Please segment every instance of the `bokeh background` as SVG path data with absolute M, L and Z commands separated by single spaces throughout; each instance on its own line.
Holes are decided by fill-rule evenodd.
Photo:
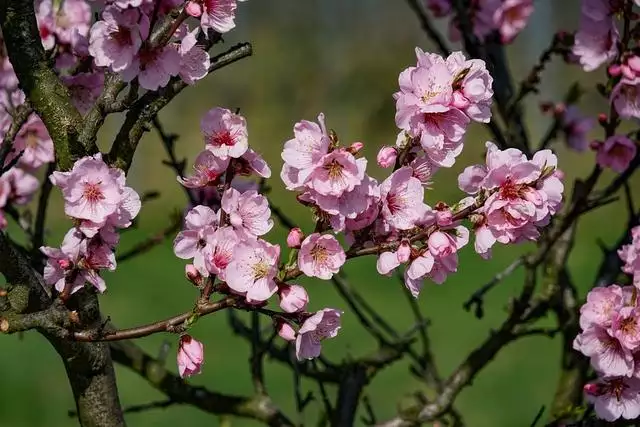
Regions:
M 254 0 L 239 4 L 237 26 L 213 52 L 218 53 L 237 42 L 251 41 L 255 55 L 213 74 L 194 88 L 186 89 L 160 116 L 167 130 L 181 135 L 176 151 L 192 160 L 203 145 L 198 126 L 201 115 L 214 106 L 240 108 L 248 121 L 251 145 L 269 161 L 273 171 L 271 198 L 308 232 L 311 226 L 311 213 L 296 203 L 294 194 L 284 191 L 278 176 L 282 164 L 280 153 L 283 142 L 291 137 L 293 123 L 302 119 L 314 120 L 320 111 L 326 114 L 328 126 L 336 130 L 343 142 L 363 141 L 371 175 L 385 177 L 374 161 L 379 146 L 395 142 L 393 91 L 397 90 L 397 73 L 415 62 L 414 47 L 434 49 L 405 2 L 397 0 Z M 560 363 L 560 342 L 544 338 L 527 338 L 505 348 L 459 397 L 458 406 L 469 426 L 528 426 L 542 405 L 550 403 Z M 504 319 L 507 299 L 519 291 L 523 276 L 514 273 L 487 297 L 486 316 L 479 320 L 461 307 L 467 297 L 528 247 L 496 248 L 493 259 L 485 262 L 468 247 L 461 253 L 460 268 L 442 287 L 427 283 L 418 302 L 431 323 L 430 331 L 437 363 L 445 376 Z M 60 427 L 76 424 L 67 414 L 74 404 L 61 361 L 45 340 L 36 333 L 0 338 L 0 426 L 7 427 L 45 426 Z M 106 276 L 109 290 L 102 298 L 103 312 L 122 328 L 164 318 L 189 309 L 196 293 L 183 277 L 184 262 L 173 256 L 170 239 L 146 255 L 121 264 L 116 272 Z M 185 208 L 185 197 L 172 172 L 160 163 L 166 156 L 155 133 L 149 133 L 141 142 L 128 183 L 140 192 L 160 191 L 161 197 L 143 206 L 138 228 L 123 235 L 121 246 L 123 250 L 166 227 L 172 213 Z M 203 374 L 188 381 L 225 393 L 251 394 L 252 388 L 248 367 L 249 345 L 231 333 L 224 313 L 203 318 L 191 332 L 207 346 Z M 523 79 L 557 29 L 575 30 L 578 22 L 579 1 L 538 0 L 529 26 L 508 50 L 515 80 Z M 588 75 L 556 58 L 544 73 L 541 94 L 530 98 L 527 116 L 532 142 L 539 141 L 551 120 L 538 112 L 538 101 L 560 101 L 571 82 L 579 81 L 587 91 L 580 106 L 591 115 L 606 110 L 606 102 L 595 94 L 594 83 L 603 79 L 603 71 Z M 583 293 L 590 287 L 601 256 L 595 241 L 613 242 L 624 227 L 625 215 L 622 205 L 611 205 L 585 217 L 580 223 L 578 240 L 570 260 L 572 274 Z M 399 282 L 376 275 L 374 258 L 354 260 L 346 269 L 350 281 L 394 326 L 407 331 L 413 321 Z M 324 351 L 335 360 L 375 350 L 375 341 L 367 336 L 328 282 L 304 280 L 311 297 L 310 310 L 329 306 L 345 309 L 340 337 L 325 342 Z M 397 405 L 423 386 L 407 373 L 408 364 L 400 363 L 379 374 L 366 393 L 381 420 L 395 415 Z M 478 124 L 471 126 L 463 153 L 454 167 L 437 173 L 434 188 L 426 193 L 427 203 L 460 200 L 455 177 L 468 164 L 481 162 L 487 134 Z M 216 426 L 220 419 L 187 406 L 173 406 L 167 409 L 128 415 L 128 424 L 135 427 Z M 267 388 L 277 405 L 292 415 L 294 406 L 292 373 L 279 365 L 266 361 Z M 128 406 L 163 399 L 143 379 L 117 366 L 122 404 Z M 574 177 L 587 174 L 595 160 L 593 154 L 570 154 L 559 140 L 554 146 L 570 187 Z M 54 191 L 46 243 L 56 247 L 70 224 L 62 215 L 60 196 Z M 172 346 L 167 364 L 173 370 L 176 337 L 157 335 L 137 341 L 154 355 L 166 339 Z M 100 133 L 101 148 L 107 149 L 122 118 L 114 115 Z M 282 244 L 286 232 L 277 227 L 267 237 Z M 234 418 L 229 426 L 253 426 L 252 422 Z M 315 384 L 303 382 L 303 388 L 317 393 Z M 316 421 L 313 408 L 306 420 L 310 425 Z

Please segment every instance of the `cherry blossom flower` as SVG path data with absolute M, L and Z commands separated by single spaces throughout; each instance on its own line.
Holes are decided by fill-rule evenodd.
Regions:
M 336 337 L 341 327 L 340 318 L 343 312 L 335 309 L 326 308 L 317 312 L 305 320 L 298 332 L 296 339 L 296 356 L 298 360 L 311 359 L 318 357 L 321 352 L 321 343 L 324 339 Z
M 173 247 L 175 255 L 182 259 L 193 259 L 196 267 L 200 271 L 206 271 L 205 256 L 209 250 L 208 246 L 212 244 L 212 239 L 216 228 L 219 222 L 219 212 L 217 213 L 210 208 L 202 205 L 199 205 L 190 210 L 185 219 L 185 229 L 178 234 L 174 241 Z
M 217 182 L 219 177 L 224 174 L 229 164 L 229 158 L 221 159 L 208 150 L 204 150 L 196 157 L 194 165 L 195 174 L 187 178 L 177 177 L 178 181 L 187 188 L 201 188 Z
M 387 251 L 380 254 L 376 265 L 378 273 L 382 275 L 388 275 L 400 265 L 408 261 L 411 253 L 411 246 L 408 240 L 403 239 L 396 251 Z
M 207 51 L 198 46 L 196 37 L 198 29 L 186 33 L 178 47 L 178 52 L 180 56 L 180 66 L 179 75 L 185 83 L 192 85 L 197 81 L 203 78 L 207 75 L 210 64 L 210 57 Z
M 248 150 L 248 135 L 246 122 L 243 116 L 232 113 L 229 109 L 217 107 L 208 111 L 201 120 L 201 129 L 204 135 L 206 147 L 209 150 L 215 155 L 223 159 L 229 157 L 237 158 L 242 156 Z
M 634 360 L 632 352 L 621 345 L 619 341 L 608 333 L 606 329 L 595 325 L 583 331 L 583 332 L 576 337 L 573 344 L 573 348 L 581 352 L 586 356 L 590 358 L 592 367 L 604 375 L 611 376 L 630 376 L 634 371 Z
M 278 289 L 274 279 L 278 270 L 278 262 L 280 251 L 280 246 L 270 244 L 260 239 L 244 241 L 235 248 L 232 260 L 227 267 L 226 274 L 227 284 L 233 291 L 244 294 L 248 302 L 257 301 L 255 302 L 265 301 L 271 297 Z
M 611 324 L 611 333 L 613 337 L 617 338 L 621 345 L 629 350 L 634 351 L 640 346 L 640 314 L 637 308 L 628 306 L 620 308 L 613 316 Z
M 276 328 L 278 335 L 282 338 L 287 341 L 295 341 L 296 337 L 296 332 L 290 324 L 283 320 L 276 320 Z
M 446 58 L 447 67 L 454 76 L 453 85 L 454 89 L 452 101 L 452 105 L 461 110 L 472 120 L 485 123 L 489 122 L 491 118 L 491 106 L 493 95 L 493 79 L 487 69 L 485 62 L 479 59 L 473 59 L 467 60 L 462 52 L 454 52 Z
M 51 175 L 50 179 L 53 184 L 61 188 L 65 201 L 65 213 L 74 218 L 87 220 L 97 223 L 105 222 L 107 217 L 116 211 L 121 202 L 124 188 L 124 174 L 120 180 L 103 161 L 99 153 L 92 157 L 85 157 L 76 162 L 70 172 L 55 172 Z
M 293 284 L 291 285 L 280 285 L 278 289 L 278 295 L 280 299 L 280 306 L 282 310 L 288 313 L 293 313 L 303 311 L 305 310 L 309 299 L 308 295 L 304 287 Z
M 253 190 L 241 193 L 233 188 L 229 188 L 222 196 L 222 208 L 229 218 L 230 223 L 241 235 L 254 236 L 261 236 L 272 230 L 274 223 L 270 217 L 271 213 L 267 199 Z
M 598 146 L 597 150 L 596 161 L 603 168 L 610 168 L 616 172 L 621 173 L 625 171 L 635 156 L 637 151 L 635 143 L 627 137 L 623 135 L 614 135 L 606 140 Z
M 9 164 L 18 156 L 20 156 L 18 161 L 20 165 L 29 169 L 36 169 L 46 163 L 54 161 L 54 148 L 53 143 L 44 124 L 36 114 L 32 114 L 27 120 L 18 133 L 14 141 L 12 150 L 7 157 L 5 164 Z
M 12 204 L 19 205 L 24 205 L 30 202 L 35 192 L 39 189 L 40 185 L 39 180 L 34 176 L 22 169 L 23 168 L 14 167 L 0 177 L 0 181 L 5 181 L 8 185 L 10 190 L 9 195 L 9 199 Z
M 339 149 L 326 154 L 315 168 L 311 169 L 306 169 L 300 172 L 300 178 L 304 180 L 307 186 L 319 194 L 325 196 L 333 196 L 338 197 L 353 190 L 356 186 L 360 184 L 364 178 L 367 161 L 363 158 L 356 160 L 352 154 L 343 149 Z M 308 177 L 304 175 L 308 172 Z
M 185 378 L 200 373 L 204 359 L 204 347 L 202 343 L 193 338 L 190 335 L 186 334 L 180 337 L 177 358 L 177 363 L 180 377 Z
M 597 287 L 591 290 L 587 295 L 586 303 L 580 308 L 580 325 L 582 329 L 587 329 L 593 325 L 608 328 L 611 324 L 614 315 L 623 305 L 623 298 L 622 289 L 616 285 L 612 285 L 607 287 Z
M 142 48 L 134 58 L 127 68 L 121 71 L 122 76 L 124 81 L 128 82 L 137 77 L 141 87 L 150 90 L 156 90 L 165 86 L 169 83 L 170 78 L 179 74 L 181 63 L 181 57 L 177 50 L 170 46 L 159 46 L 151 48 L 147 47 Z
M 617 54 L 617 46 L 619 38 L 619 34 L 611 19 L 600 21 L 595 21 L 583 15 L 579 30 L 575 35 L 575 41 L 572 52 L 577 57 L 580 64 L 584 70 L 588 72 L 596 69 L 603 64 L 612 60 Z
M 210 28 L 220 33 L 225 33 L 235 28 L 235 12 L 237 7 L 236 0 L 193 0 L 188 2 L 185 9 L 189 15 L 201 18 L 201 26 L 204 31 Z
M 621 271 L 633 276 L 633 282 L 636 287 L 640 287 L 640 227 L 634 227 L 631 231 L 632 238 L 631 243 L 623 246 L 617 251 L 620 258 L 624 263 Z
M 612 103 L 621 118 L 640 118 L 640 77 L 635 77 L 631 79 L 623 77 L 614 88 L 610 97 Z
M 586 384 L 585 389 L 586 398 L 589 402 L 593 403 L 596 414 L 599 418 L 612 422 L 620 418 L 631 420 L 638 418 L 640 415 L 640 381 L 636 378 L 629 378 L 617 376 L 602 379 L 596 383 Z
M 502 43 L 507 44 L 512 42 L 515 38 L 525 27 L 531 14 L 532 14 L 534 9 L 533 0 L 504 0 L 494 13 L 493 18 L 495 27 L 498 28 L 501 36 Z
M 424 211 L 424 202 L 423 204 L 424 190 L 422 184 L 418 179 L 413 177 L 413 170 L 409 167 L 402 167 L 389 176 L 380 186 L 380 196 L 382 204 L 381 213 L 385 220 L 393 227 L 402 230 L 407 230 L 413 227 Z
M 216 275 L 222 280 L 226 280 L 226 276 L 225 272 L 227 267 L 231 261 L 235 247 L 240 243 L 242 239 L 232 227 L 223 227 L 215 230 L 208 243 L 203 250 L 204 252 L 204 263 L 208 273 Z
M 583 116 L 576 106 L 571 105 L 566 108 L 561 117 L 562 128 L 566 136 L 567 145 L 571 148 L 579 152 L 586 151 L 589 146 L 589 142 L 587 135 L 593 128 L 595 124 L 592 118 Z
M 328 234 L 322 235 L 318 233 L 313 233 L 306 238 L 302 243 L 298 256 L 298 266 L 303 273 L 310 277 L 317 277 L 324 280 L 329 280 L 338 272 L 346 260 L 345 252 L 336 238 Z

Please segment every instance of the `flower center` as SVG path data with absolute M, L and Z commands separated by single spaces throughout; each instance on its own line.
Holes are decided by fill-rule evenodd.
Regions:
M 519 184 L 515 184 L 511 179 L 507 179 L 500 187 L 500 194 L 501 198 L 506 199 L 512 200 L 522 198 L 523 191 L 526 186 Z
M 216 146 L 234 146 L 236 142 L 234 137 L 232 136 L 230 131 L 224 131 L 212 134 L 209 139 L 209 143 Z
M 260 262 L 255 263 L 252 268 L 254 276 L 254 280 L 258 280 L 264 278 L 268 275 L 269 270 L 269 266 L 266 262 L 262 261 L 258 261 Z
M 619 329 L 626 335 L 635 335 L 637 332 L 637 325 L 635 320 L 633 317 L 630 317 L 626 318 L 620 322 Z
M 620 144 L 615 144 L 608 153 L 613 157 L 618 158 L 626 158 L 628 153 L 628 151 L 627 147 Z
M 123 46 L 133 45 L 131 30 L 127 27 L 119 26 L 117 31 L 112 34 L 112 38 L 118 45 Z
M 327 172 L 328 173 L 328 177 L 333 180 L 340 178 L 342 176 L 343 166 L 336 160 L 332 160 L 332 161 L 324 166 L 324 168 Z
M 102 182 L 92 183 L 87 182 L 84 185 L 83 197 L 91 204 L 95 204 L 104 199 L 106 199 L 100 187 L 101 183 Z
M 28 131 L 26 135 L 26 139 L 25 144 L 27 148 L 35 149 L 38 146 L 39 140 L 37 133 L 33 131 Z
M 392 215 L 396 213 L 401 210 L 403 205 L 404 205 L 404 198 L 399 195 L 395 193 L 389 193 L 387 196 L 387 205 L 389 210 Z
M 325 264 L 328 258 L 329 258 L 327 249 L 324 247 L 320 245 L 316 245 L 311 249 L 310 253 L 315 263 L 321 264 Z

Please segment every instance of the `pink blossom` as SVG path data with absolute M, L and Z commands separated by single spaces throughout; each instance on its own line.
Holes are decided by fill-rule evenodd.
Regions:
M 46 163 L 54 161 L 54 148 L 53 143 L 44 124 L 36 114 L 32 114 L 17 134 L 13 144 L 12 150 L 7 157 L 5 164 L 8 164 L 16 158 L 20 154 L 19 164 L 29 169 L 36 169 Z
M 585 387 L 586 397 L 589 402 L 593 403 L 596 414 L 599 418 L 612 422 L 620 418 L 631 420 L 638 418 L 640 415 L 640 380 L 633 378 L 629 378 L 618 376 L 605 378 L 593 384 L 587 384 Z
M 610 99 L 615 109 L 622 118 L 640 118 L 640 77 L 636 77 L 630 79 L 623 77 L 613 89 Z
M 434 258 L 429 251 L 425 251 L 414 259 L 406 270 L 404 275 L 405 285 L 410 291 L 414 298 L 418 297 L 423 285 L 423 279 L 432 272 L 435 262 Z
M 594 325 L 606 328 L 610 326 L 614 315 L 623 305 L 622 289 L 616 285 L 612 285 L 607 287 L 597 287 L 591 290 L 587 295 L 586 303 L 580 308 L 580 325 L 582 329 L 586 329 Z
M 621 271 L 633 276 L 633 283 L 636 287 L 640 287 L 640 227 L 634 227 L 631 231 L 632 240 L 629 244 L 622 246 L 620 250 L 617 251 L 620 258 L 624 263 Z
M 150 90 L 155 90 L 164 87 L 168 84 L 171 77 L 178 75 L 180 71 L 181 59 L 180 54 L 171 46 L 160 46 L 152 48 L 143 47 L 134 58 L 128 67 L 121 71 L 122 76 L 124 81 L 128 82 L 137 77 L 141 87 Z
M 19 205 L 24 205 L 30 202 L 35 192 L 39 189 L 40 185 L 39 180 L 34 176 L 20 168 L 14 167 L 0 177 L 0 181 L 4 181 L 8 183 L 10 190 L 9 198 L 12 204 Z
M 235 27 L 235 12 L 237 7 L 236 0 L 192 0 L 187 3 L 187 12 L 192 16 L 201 18 L 201 26 L 204 31 L 210 28 L 220 33 L 226 33 Z
M 124 179 L 119 180 L 102 159 L 100 153 L 92 157 L 85 157 L 77 161 L 70 172 L 55 172 L 51 175 L 50 179 L 53 184 L 61 188 L 65 201 L 65 213 L 74 218 L 87 220 L 97 223 L 104 222 L 108 216 L 116 211 L 121 201 L 124 188 Z
M 191 32 L 187 32 L 181 41 L 178 48 L 178 52 L 180 56 L 180 67 L 179 74 L 184 82 L 191 85 L 203 78 L 207 75 L 210 64 L 210 58 L 208 52 L 198 46 L 196 36 L 198 31 L 197 29 Z
M 312 202 L 325 212 L 335 218 L 340 217 L 340 221 L 344 221 L 344 219 L 354 219 L 368 208 L 370 203 L 379 200 L 379 189 L 376 180 L 365 174 L 361 182 L 354 187 L 352 191 L 346 192 L 339 196 L 330 195 L 326 196 L 317 193 L 311 190 L 300 195 L 299 200 L 304 201 Z M 364 163 L 359 160 L 359 166 L 364 170 Z
M 99 232 L 117 228 L 127 228 L 131 225 L 133 220 L 138 214 L 141 208 L 141 202 L 140 197 L 136 191 L 129 187 L 124 187 L 121 198 L 116 211 L 107 217 L 101 222 L 94 222 L 87 220 L 81 220 L 77 226 L 79 230 L 83 232 L 86 237 L 93 237 Z
M 94 72 L 90 73 L 80 73 L 70 76 L 62 76 L 61 80 L 69 90 L 74 104 L 82 114 L 86 114 L 91 108 L 102 91 L 104 83 L 104 74 L 101 72 Z
M 445 257 L 456 253 L 457 249 L 456 242 L 453 237 L 449 234 L 441 231 L 435 231 L 429 236 L 428 241 L 428 246 L 429 250 L 434 257 Z
M 345 193 L 352 191 L 355 187 L 361 183 L 364 178 L 367 160 L 363 158 L 356 160 L 352 154 L 343 149 L 339 149 L 331 152 L 323 157 L 315 168 L 311 168 L 301 171 L 301 178 L 305 181 L 307 186 L 319 194 L 325 196 L 341 196 Z M 309 176 L 303 176 L 308 172 Z
M 610 168 L 616 172 L 621 173 L 625 171 L 633 159 L 636 155 L 637 149 L 635 143 L 627 137 L 623 135 L 614 135 L 599 145 L 597 150 L 596 161 L 600 167 L 606 168 Z
M 588 148 L 589 144 L 587 136 L 594 126 L 594 121 L 592 118 L 583 116 L 576 106 L 571 105 L 567 107 L 562 115 L 561 120 L 563 130 L 566 136 L 566 141 L 569 147 L 577 151 L 582 152 Z
M 619 309 L 613 316 L 611 324 L 611 334 L 620 342 L 622 346 L 634 352 L 640 345 L 640 314 L 635 307 L 626 306 Z
M 583 331 L 583 332 L 576 337 L 573 344 L 573 348 L 581 352 L 586 356 L 590 358 L 592 367 L 604 375 L 611 376 L 630 376 L 634 371 L 634 359 L 631 351 L 621 345 L 619 341 L 608 333 L 605 329 L 595 325 Z
M 308 303 L 308 295 L 304 287 L 293 284 L 291 285 L 281 285 L 278 289 L 278 295 L 280 299 L 280 306 L 283 311 L 289 313 L 293 313 L 303 311 L 305 310 Z
M 394 147 L 384 146 L 379 150 L 377 157 L 377 163 L 380 167 L 385 168 L 392 167 L 395 163 L 397 156 L 397 151 Z
M 146 15 L 140 13 L 138 9 L 129 9 L 123 10 L 109 6 L 102 12 L 102 20 L 95 22 L 90 31 L 90 38 L 89 51 L 97 66 L 108 67 L 115 72 L 120 72 L 132 66 L 138 52 L 148 35 L 150 22 Z
M 240 293 L 245 293 L 247 301 L 265 301 L 273 295 L 277 290 L 277 286 L 274 280 L 278 270 L 278 261 L 281 248 L 277 245 L 272 245 L 260 239 L 244 241 L 235 248 L 232 260 L 227 267 L 226 276 L 228 286 L 234 291 Z
M 283 320 L 277 320 L 276 327 L 277 332 L 280 337 L 287 341 L 294 341 L 296 338 L 296 332 L 290 324 Z
M 533 4 L 533 0 L 504 0 L 495 12 L 493 16 L 494 24 L 499 30 L 503 44 L 511 43 L 515 38 L 519 32 L 523 30 L 527 23 L 530 16 L 533 12 L 534 8 Z
M 260 177 L 265 178 L 270 178 L 271 174 L 271 170 L 267 163 L 260 154 L 249 147 L 246 152 L 238 159 L 235 160 L 236 164 L 241 166 L 238 171 L 239 174 L 244 175 L 248 175 L 255 174 Z
M 304 235 L 300 228 L 294 227 L 288 233 L 286 241 L 289 248 L 300 248 L 301 244 L 304 239 Z
M 419 138 L 420 144 L 431 161 L 435 164 L 442 167 L 451 167 L 455 162 L 456 157 L 462 152 L 462 138 L 470 121 L 466 114 L 455 108 L 448 111 L 441 113 L 424 114 L 423 116 L 415 116 L 410 125 L 410 133 Z
M 208 272 L 217 276 L 222 280 L 226 280 L 226 269 L 233 257 L 235 247 L 240 243 L 242 239 L 232 227 L 223 227 L 215 230 L 203 250 L 204 254 L 204 264 Z
M 430 188 L 432 183 L 431 178 L 438 170 L 438 166 L 433 163 L 424 153 L 419 153 L 416 158 L 409 163 L 409 165 L 413 171 L 413 177 L 417 178 L 426 188 Z
M 382 203 L 381 213 L 385 220 L 393 227 L 402 230 L 407 230 L 412 228 L 423 213 L 424 207 L 423 199 L 424 195 L 424 190 L 420 181 L 412 176 L 414 171 L 409 167 L 402 167 L 389 176 L 380 186 L 380 196 Z
M 224 174 L 229 164 L 229 159 L 222 159 L 216 156 L 210 150 L 204 150 L 199 154 L 195 160 L 194 166 L 195 174 L 187 178 L 177 177 L 178 181 L 187 188 L 198 188 L 205 187 L 211 184 L 216 183 L 219 177 Z
M 185 219 L 185 229 L 179 233 L 174 240 L 173 248 L 176 256 L 182 259 L 194 259 L 194 264 L 201 272 L 206 271 L 205 262 L 205 257 L 209 245 L 211 245 L 214 233 L 219 221 L 219 214 L 206 206 L 200 205 L 190 210 Z
M 379 274 L 384 275 L 389 275 L 396 268 L 403 263 L 408 262 L 411 254 L 411 246 L 408 240 L 403 239 L 397 250 L 398 251 L 387 251 L 380 254 L 378 258 L 376 267 Z
M 270 218 L 271 214 L 267 199 L 253 190 L 242 193 L 242 194 L 233 188 L 229 188 L 222 196 L 221 207 L 228 216 L 230 224 L 243 235 L 254 236 L 261 236 L 270 231 L 274 224 L 272 219 Z
M 302 243 L 298 256 L 298 266 L 303 273 L 310 277 L 317 277 L 324 280 L 329 280 L 338 272 L 347 259 L 345 253 L 337 239 L 331 235 L 327 234 L 322 235 L 318 233 L 313 233 L 306 238 Z
M 618 32 L 611 19 L 600 21 L 594 21 L 587 17 L 583 16 L 579 31 L 575 34 L 575 43 L 572 51 L 585 71 L 592 71 L 596 69 L 601 65 L 610 61 L 616 56 L 619 36 Z
M 321 352 L 321 343 L 324 339 L 336 337 L 341 327 L 340 318 L 343 312 L 339 310 L 326 308 L 317 312 L 305 320 L 298 332 L 296 339 L 296 356 L 298 360 L 311 359 L 318 357 Z
M 204 347 L 202 343 L 193 338 L 190 335 L 186 334 L 180 337 L 179 343 L 179 347 L 177 355 L 177 363 L 180 377 L 184 378 L 201 373 L 201 369 L 204 359 Z
M 193 264 L 187 264 L 185 267 L 185 277 L 196 286 L 200 286 L 202 283 L 203 277 L 202 275 Z
M 217 107 L 208 111 L 201 120 L 201 129 L 204 135 L 206 147 L 215 155 L 221 158 L 231 157 L 236 158 L 241 157 L 248 150 L 248 134 L 246 122 L 243 116 L 232 113 L 229 109 Z
M 466 113 L 469 118 L 475 121 L 486 123 L 490 121 L 491 117 L 491 105 L 493 94 L 493 79 L 486 67 L 485 62 L 479 59 L 473 59 L 467 60 L 462 52 L 454 52 L 447 57 L 446 62 L 450 71 L 454 76 L 453 85 L 454 89 L 452 105 Z

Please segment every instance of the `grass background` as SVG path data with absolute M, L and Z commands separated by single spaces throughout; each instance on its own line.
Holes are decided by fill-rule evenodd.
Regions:
M 225 45 L 216 47 L 216 53 L 239 41 L 252 41 L 255 56 L 213 74 L 194 88 L 188 89 L 160 114 L 167 131 L 179 133 L 178 153 L 193 159 L 202 146 L 198 123 L 203 113 L 214 106 L 239 107 L 248 120 L 251 145 L 263 154 L 273 168 L 272 197 L 308 232 L 311 226 L 309 212 L 295 203 L 294 195 L 283 190 L 279 178 L 281 144 L 291 137 L 293 124 L 300 119 L 314 120 L 320 110 L 326 114 L 328 125 L 337 131 L 343 142 L 364 141 L 366 157 L 373 160 L 379 146 L 395 142 L 394 107 L 391 95 L 397 88 L 397 73 L 415 61 L 413 48 L 433 49 L 404 2 L 384 0 L 269 0 L 253 0 L 239 5 L 237 29 L 228 34 Z M 459 406 L 469 426 L 528 426 L 541 406 L 550 403 L 560 362 L 559 342 L 542 338 L 527 338 L 505 348 L 460 397 Z M 487 297 L 486 316 L 480 321 L 461 307 L 465 298 L 528 247 L 498 247 L 491 262 L 481 260 L 470 246 L 462 251 L 459 271 L 442 286 L 428 284 L 419 298 L 420 307 L 433 324 L 430 329 L 437 363 L 445 376 L 504 318 L 506 300 L 519 291 L 523 276 L 514 273 Z M 33 333 L 0 339 L 0 425 L 10 427 L 75 425 L 66 413 L 74 404 L 60 359 L 40 335 Z M 173 255 L 170 240 L 144 256 L 122 264 L 115 273 L 105 275 L 109 289 L 102 299 L 103 312 L 123 328 L 163 318 L 189 309 L 196 293 L 183 278 L 183 262 Z M 143 206 L 139 228 L 123 235 L 121 249 L 125 249 L 168 225 L 170 213 L 185 206 L 184 197 L 171 172 L 160 163 L 166 157 L 155 134 L 148 134 L 140 145 L 128 183 L 140 192 L 158 190 L 162 197 Z M 230 332 L 223 314 L 203 318 L 192 333 L 206 344 L 206 361 L 203 374 L 188 381 L 222 392 L 250 394 L 252 390 L 247 364 L 249 346 Z M 576 28 L 580 2 L 539 0 L 529 26 L 509 49 L 515 80 L 522 80 L 556 30 Z M 587 216 L 581 221 L 576 246 L 570 259 L 572 274 L 583 293 L 590 287 L 601 257 L 595 240 L 614 241 L 625 225 L 624 209 L 616 203 Z M 401 330 L 409 328 L 413 321 L 398 281 L 377 276 L 372 258 L 351 261 L 346 270 L 351 282 L 388 319 Z M 579 80 L 588 90 L 581 106 L 590 114 L 605 110 L 607 104 L 595 94 L 593 83 L 602 78 L 602 72 L 588 75 L 557 60 L 545 73 L 540 95 L 532 99 L 528 114 L 531 140 L 539 141 L 549 122 L 537 112 L 536 103 L 543 100 L 559 101 L 569 84 Z M 304 282 L 311 296 L 311 309 L 333 306 L 347 310 L 339 338 L 325 342 L 325 353 L 336 360 L 375 349 L 375 342 L 367 336 L 327 282 L 309 279 Z M 421 386 L 407 374 L 407 364 L 400 363 L 380 374 L 367 391 L 379 418 L 392 417 L 399 402 Z M 463 154 L 453 168 L 437 173 L 434 189 L 427 192 L 427 202 L 432 205 L 440 200 L 454 202 L 462 196 L 456 185 L 456 177 L 465 165 L 482 161 L 482 153 L 487 136 L 480 125 L 471 126 Z M 151 427 L 219 425 L 219 419 L 187 406 L 128 415 L 129 426 Z M 140 378 L 119 366 L 117 370 L 121 399 L 125 407 L 163 398 Z M 291 414 L 293 407 L 292 374 L 275 363 L 266 362 L 267 387 L 276 404 Z M 553 147 L 560 156 L 560 166 L 567 174 L 567 185 L 592 168 L 594 155 L 568 153 L 560 142 Z M 54 191 L 46 242 L 55 247 L 71 223 L 63 217 L 59 193 Z M 175 337 L 157 335 L 137 341 L 148 351 L 155 354 L 167 338 L 175 348 Z M 110 117 L 100 136 L 101 147 L 106 150 L 122 118 Z M 274 229 L 268 237 L 282 243 L 284 230 Z M 384 176 L 371 160 L 368 171 L 379 178 Z M 248 421 L 233 419 L 232 426 L 255 425 Z M 304 382 L 304 388 L 315 390 L 315 385 Z M 174 368 L 173 349 L 168 364 Z

